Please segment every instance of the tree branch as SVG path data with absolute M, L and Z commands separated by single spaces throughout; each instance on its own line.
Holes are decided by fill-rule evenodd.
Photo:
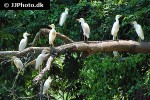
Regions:
M 45 73 L 49 70 L 50 70 L 51 64 L 55 56 L 53 55 L 49 57 L 47 63 L 46 62 L 46 66 L 33 80 L 33 82 L 36 84 L 42 79 Z
M 137 43 L 139 42 L 129 40 L 129 41 L 124 40 L 120 40 L 118 41 L 90 41 L 87 43 L 81 41 L 79 42 L 75 42 L 63 45 L 56 47 L 55 47 L 52 49 L 56 51 L 52 51 L 51 49 L 52 53 L 49 58 L 47 62 L 46 67 L 32 80 L 36 83 L 37 83 L 42 79 L 44 75 L 50 68 L 50 66 L 55 56 L 58 56 L 56 55 L 61 54 L 68 51 L 72 51 L 87 52 L 89 55 L 92 54 L 99 52 L 104 52 L 121 51 L 128 52 L 145 53 L 150 53 L 150 42 Z M 30 52 L 34 51 L 36 52 L 41 51 L 45 48 L 50 50 L 50 48 L 48 47 L 30 47 L 20 52 L 18 51 L 0 51 L 0 57 L 11 56 L 13 55 L 18 56 L 22 56 Z M 57 54 L 52 54 L 55 53 Z
M 128 52 L 145 53 L 150 53 L 150 42 L 146 42 L 138 43 L 139 42 L 129 40 L 129 41 L 124 40 L 121 40 L 117 41 L 90 41 L 87 43 L 80 41 L 81 42 L 76 42 L 63 45 L 56 47 L 53 48 L 58 52 L 56 53 L 64 53 L 62 52 L 67 51 L 69 50 L 82 52 L 87 51 L 92 54 L 95 53 L 100 52 L 104 52 L 121 51 Z M 49 47 L 30 47 L 28 48 L 27 48 L 20 52 L 18 51 L 0 51 L 0 57 L 13 56 L 18 56 L 16 57 L 22 56 L 30 52 L 36 51 L 34 52 L 40 52 L 45 48 L 45 49 L 49 49 L 50 51 L 50 48 Z
M 29 44 L 33 47 L 34 46 L 35 46 L 41 34 L 48 35 L 50 31 L 50 29 L 44 28 L 40 29 L 40 30 L 36 35 L 32 43 Z M 56 36 L 59 38 L 63 39 L 66 43 L 70 43 L 75 42 L 73 40 L 66 36 L 58 32 L 57 32 Z

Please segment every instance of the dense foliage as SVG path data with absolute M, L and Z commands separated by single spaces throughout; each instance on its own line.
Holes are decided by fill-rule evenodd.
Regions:
M 79 41 L 83 40 L 82 30 L 80 24 L 75 20 L 78 18 L 83 17 L 89 25 L 91 29 L 91 35 L 89 40 L 94 41 L 111 40 L 112 38 L 110 32 L 115 19 L 116 14 L 120 14 L 124 16 L 120 20 L 119 39 L 129 40 L 133 40 L 137 41 L 138 37 L 130 23 L 135 20 L 141 25 L 144 31 L 145 39 L 144 41 L 149 41 L 150 37 L 149 33 L 150 33 L 150 0 L 53 0 L 50 5 L 51 6 L 50 10 L 45 10 L 41 11 L 37 10 L 27 10 L 23 11 L 19 10 L 14 11 L 12 10 L 4 11 L 0 11 L 0 50 L 18 50 L 18 45 L 22 37 L 22 33 L 26 31 L 31 33 L 28 43 L 31 43 L 34 37 L 41 27 L 46 29 L 49 24 L 54 23 L 56 26 L 56 30 L 65 35 L 69 37 L 75 41 Z M 50 72 L 46 74 L 43 80 L 44 81 L 49 75 L 53 77 L 53 81 L 50 88 L 49 93 L 51 94 L 51 98 L 55 98 L 57 100 L 61 99 L 68 100 L 80 100 L 84 99 L 91 100 L 107 100 L 112 99 L 116 100 L 125 99 L 138 99 L 143 100 L 150 99 L 150 55 L 146 54 L 128 53 L 120 52 L 120 56 L 116 57 L 113 57 L 112 53 L 100 53 L 89 56 L 85 58 L 80 52 L 71 52 L 67 51 L 66 53 L 56 58 L 54 62 Z M 0 58 L 1 63 L 0 68 L 0 74 L 1 72 L 0 81 L 0 99 L 6 100 L 17 99 L 21 97 L 28 97 L 33 96 L 32 100 L 37 100 L 39 97 L 40 85 L 36 85 L 32 83 L 32 80 L 39 72 L 34 70 L 34 65 L 27 67 L 23 75 L 19 76 L 16 82 L 13 87 L 14 80 L 17 74 L 17 70 L 13 63 L 9 61 L 10 57 L 8 59 L 4 58 Z M 69 7 L 69 15 L 65 24 L 63 27 L 58 26 L 59 18 L 65 7 Z M 48 41 L 48 37 L 41 36 L 39 42 L 38 40 L 37 46 L 49 46 Z M 55 45 L 56 46 L 64 44 L 62 40 L 56 38 Z M 39 53 L 36 53 L 36 55 L 32 56 L 32 59 L 35 59 Z M 27 61 L 26 57 L 22 57 L 23 62 Z M 47 98 L 43 96 L 43 100 Z M 28 57 L 31 55 L 25 55 Z M 45 66 L 45 63 L 42 65 Z

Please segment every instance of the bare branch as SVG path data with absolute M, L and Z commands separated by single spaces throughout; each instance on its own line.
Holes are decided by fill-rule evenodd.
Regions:
M 56 33 L 58 34 L 56 34 L 58 38 L 64 39 L 63 40 L 67 43 L 73 43 L 74 41 L 68 37 L 58 32 Z
M 42 79 L 45 73 L 49 70 L 50 70 L 50 67 L 53 60 L 55 56 L 53 55 L 49 57 L 47 63 L 46 62 L 46 66 L 33 80 L 33 82 L 36 84 Z
M 44 49 L 48 49 L 46 50 L 50 49 L 49 50 L 51 49 L 48 47 L 29 47 L 20 52 L 18 51 L 0 51 L 0 57 L 14 56 L 15 56 L 19 57 L 27 54 L 30 52 L 35 52 L 33 51 L 40 52 Z
M 79 42 L 75 42 L 63 45 L 56 47 L 53 48 L 58 51 L 56 52 L 59 53 L 64 53 L 62 52 L 67 51 L 69 50 L 82 52 L 87 51 L 92 54 L 98 52 L 104 52 L 121 51 L 128 52 L 145 53 L 150 53 L 150 42 L 146 42 L 138 43 L 139 42 L 129 40 L 129 41 L 124 40 L 121 40 L 117 41 L 90 41 L 87 43 L 81 41 Z M 49 47 L 30 47 L 20 52 L 18 51 L 0 51 L 0 57 L 13 56 L 22 56 L 30 52 L 36 51 L 34 52 L 40 52 L 45 48 L 45 49 L 49 49 L 50 51 L 50 48 Z
M 41 34 L 48 35 L 50 31 L 50 29 L 44 28 L 40 29 L 40 30 L 36 35 L 32 43 L 30 44 L 32 47 L 35 46 Z M 63 39 L 66 43 L 70 43 L 75 42 L 73 40 L 66 36 L 58 32 L 56 33 L 58 34 L 56 34 L 58 38 L 59 38 Z
M 26 97 L 19 97 L 16 99 L 32 99 L 38 96 L 39 95 L 32 95 L 34 96 Z

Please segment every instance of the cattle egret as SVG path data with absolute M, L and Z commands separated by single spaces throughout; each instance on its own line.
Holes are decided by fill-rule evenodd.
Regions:
M 19 46 L 19 51 L 22 51 L 24 48 L 25 50 L 25 48 L 27 44 L 27 36 L 30 35 L 30 34 L 26 32 L 24 33 L 23 34 L 24 39 L 21 40 Z
M 15 56 L 13 56 L 12 59 L 14 63 L 18 70 L 18 72 L 23 71 L 23 64 L 21 60 Z
M 90 35 L 90 28 L 88 24 L 87 24 L 83 18 L 79 18 L 81 19 L 76 19 L 81 23 L 82 31 L 83 29 L 84 40 L 85 42 L 85 35 L 87 39 L 87 41 Z
M 111 33 L 113 36 L 113 40 L 116 40 L 118 31 L 119 31 L 119 18 L 123 16 L 121 15 L 116 15 L 115 20 L 117 21 L 115 22 L 114 22 L 111 32 Z
M 140 43 L 142 39 L 143 41 L 144 39 L 144 35 L 141 25 L 140 25 L 135 21 L 132 22 L 132 23 L 134 26 L 136 32 L 139 38 Z
M 46 53 L 50 52 L 49 51 L 45 49 L 43 49 L 40 55 L 37 57 L 35 67 L 36 70 L 39 68 L 39 72 L 40 72 L 40 68 L 39 67 L 42 65 L 43 62 L 46 56 Z
M 49 76 L 47 80 L 45 82 L 43 88 L 43 95 L 46 93 L 48 96 L 48 90 L 52 81 L 51 77 Z
M 59 22 L 60 27 L 61 25 L 62 27 L 65 22 L 68 16 L 68 10 L 70 9 L 66 8 L 65 7 L 65 11 L 61 14 Z
M 50 30 L 49 35 L 49 44 L 53 46 L 54 46 L 53 41 L 54 41 L 56 37 L 56 33 L 55 26 L 54 24 L 50 24 L 52 25 L 48 25 L 53 29 Z

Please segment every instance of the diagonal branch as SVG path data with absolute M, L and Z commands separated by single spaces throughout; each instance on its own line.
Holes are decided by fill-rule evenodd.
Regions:
M 46 62 L 46 66 L 33 80 L 33 82 L 36 84 L 42 79 L 45 73 L 49 70 L 50 70 L 51 65 L 53 60 L 55 57 L 56 56 L 52 55 L 48 58 L 47 64 Z

